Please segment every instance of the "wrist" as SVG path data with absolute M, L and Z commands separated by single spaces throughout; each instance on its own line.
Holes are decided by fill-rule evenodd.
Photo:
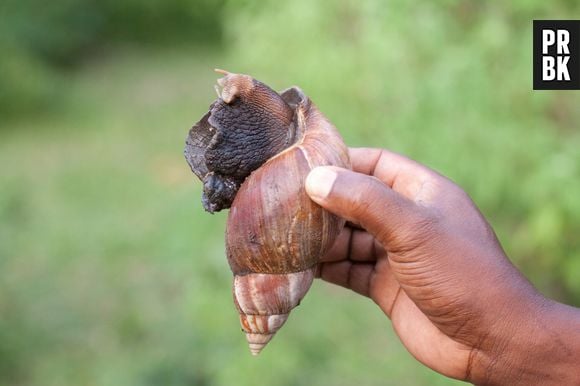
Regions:
M 478 351 L 473 354 L 473 368 L 470 380 L 478 385 L 567 385 L 580 384 L 580 310 L 545 298 L 535 291 L 524 298 L 520 297 L 516 303 L 512 302 L 509 310 L 494 328 L 495 332 L 491 332 Z
M 539 381 L 546 380 L 541 385 L 580 385 L 580 310 L 546 298 L 546 311 L 537 324 L 537 328 L 539 336 L 539 347 L 536 347 L 533 366 L 537 374 L 545 377 L 538 377 Z

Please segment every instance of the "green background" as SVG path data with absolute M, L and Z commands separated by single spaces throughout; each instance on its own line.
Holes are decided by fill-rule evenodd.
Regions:
M 389 322 L 373 303 L 342 289 L 318 281 L 285 326 L 257 359 L 249 355 L 230 294 L 231 276 L 224 255 L 223 235 L 226 213 L 204 214 L 200 202 L 200 184 L 190 172 L 181 154 L 188 128 L 204 113 L 215 96 L 213 67 L 248 73 L 278 89 L 299 84 L 339 129 L 350 146 L 386 147 L 405 154 L 445 174 L 467 190 L 494 227 L 509 256 L 544 294 L 580 307 L 580 92 L 532 91 L 532 19 L 580 19 L 580 3 L 576 0 L 526 0 L 506 1 L 446 0 L 435 3 L 415 1 L 323 1 L 53 0 L 7 0 L 0 3 L 0 343 L 0 385 L 445 385 L 454 383 L 416 363 L 394 336 Z

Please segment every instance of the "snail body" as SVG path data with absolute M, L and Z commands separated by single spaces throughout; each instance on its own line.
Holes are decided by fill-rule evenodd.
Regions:
M 313 202 L 307 195 L 304 188 L 305 179 L 311 169 L 318 166 L 333 165 L 350 168 L 347 148 L 333 125 L 324 117 L 299 88 L 292 87 L 279 94 L 249 76 L 223 72 L 225 77 L 217 81 L 223 88 L 210 110 L 191 130 L 187 142 L 185 155 L 193 171 L 204 183 L 203 203 L 206 210 L 213 212 L 230 206 L 226 231 L 226 251 L 229 264 L 234 275 L 233 290 L 235 305 L 252 354 L 257 355 L 286 321 L 291 310 L 297 306 L 311 286 L 318 261 L 330 248 L 344 225 L 344 221 Z M 227 164 L 235 164 L 234 172 L 224 173 Z M 231 141 L 233 137 L 242 138 L 240 142 Z

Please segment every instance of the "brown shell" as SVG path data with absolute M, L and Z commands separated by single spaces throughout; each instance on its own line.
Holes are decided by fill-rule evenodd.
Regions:
M 253 272 L 266 273 L 287 273 L 301 271 L 311 267 L 328 251 L 344 225 L 343 220 L 320 207 L 309 198 L 304 189 L 305 179 L 311 169 L 318 166 L 329 165 L 351 168 L 347 149 L 337 131 L 309 100 L 305 97 L 297 107 L 297 123 L 303 136 L 299 142 L 268 161 L 247 178 L 237 193 L 229 212 L 226 235 L 227 258 L 235 275 L 243 275 Z
M 230 207 L 226 232 L 226 248 L 228 261 L 234 274 L 233 293 L 241 324 L 253 355 L 257 355 L 286 321 L 291 310 L 298 305 L 312 284 L 316 263 L 331 247 L 344 225 L 344 221 L 313 202 L 306 193 L 304 186 L 307 175 L 314 167 L 328 165 L 351 168 L 347 149 L 335 128 L 318 110 L 299 88 L 293 87 L 279 94 L 264 84 L 248 76 L 218 71 L 226 76 L 217 81 L 223 89 L 207 114 L 191 129 L 186 143 L 185 156 L 193 171 L 204 183 L 202 202 L 207 211 L 212 212 Z
M 293 88 L 281 94 L 283 98 L 296 109 L 295 124 L 302 136 L 297 143 L 269 160 L 251 174 L 240 187 L 230 209 L 227 223 L 226 238 L 227 257 L 234 276 L 234 300 L 240 315 L 240 321 L 252 354 L 258 355 L 286 321 L 292 309 L 298 305 L 311 286 L 316 263 L 330 249 L 344 225 L 344 220 L 330 213 L 312 201 L 305 192 L 304 183 L 309 171 L 317 166 L 330 165 L 351 168 L 347 149 L 337 131 L 299 89 Z

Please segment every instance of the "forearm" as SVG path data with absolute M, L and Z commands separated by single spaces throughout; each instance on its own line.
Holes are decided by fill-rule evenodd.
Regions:
M 506 327 L 505 336 L 487 354 L 481 353 L 479 357 L 479 373 L 474 374 L 473 382 L 480 385 L 580 385 L 580 310 L 543 298 L 537 295 L 530 306 L 526 306 L 527 312 L 522 312 L 521 308 L 516 306 L 514 312 L 519 313 Z

